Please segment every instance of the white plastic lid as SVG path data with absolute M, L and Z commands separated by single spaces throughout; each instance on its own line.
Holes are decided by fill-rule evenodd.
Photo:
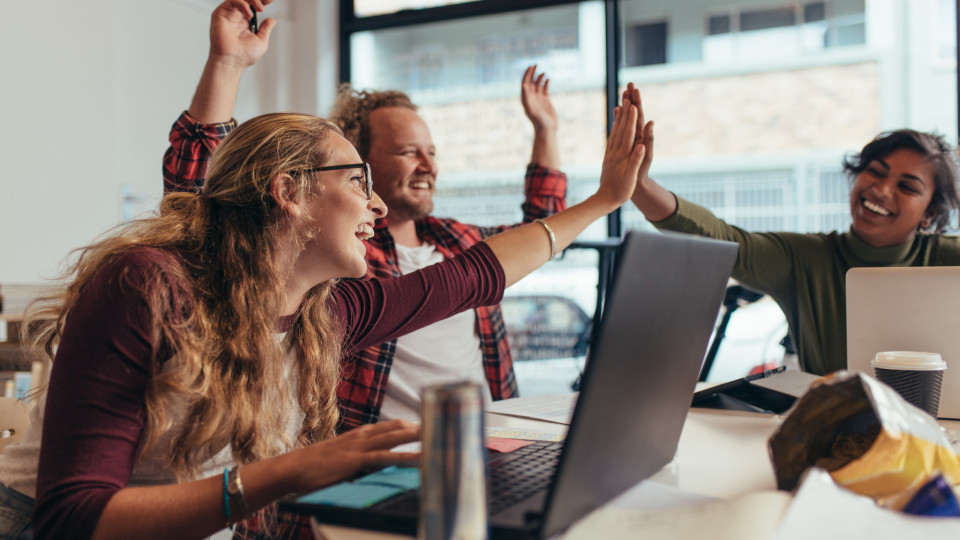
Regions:
M 947 369 L 946 362 L 943 361 L 939 353 L 912 351 L 887 351 L 877 353 L 875 357 L 871 362 L 871 366 L 875 368 L 921 371 L 934 371 Z

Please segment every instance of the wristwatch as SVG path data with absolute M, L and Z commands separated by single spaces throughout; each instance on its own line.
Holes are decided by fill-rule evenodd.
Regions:
M 229 470 L 227 492 L 231 505 L 235 508 L 241 510 L 238 516 L 238 520 L 251 515 L 252 513 L 246 501 L 242 483 L 239 474 L 240 465 L 238 465 Z

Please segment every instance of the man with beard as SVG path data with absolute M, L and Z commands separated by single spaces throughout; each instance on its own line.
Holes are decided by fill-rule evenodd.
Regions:
M 373 238 L 367 242 L 368 277 L 397 277 L 451 257 L 493 234 L 511 226 L 481 227 L 431 215 L 437 176 L 434 145 L 430 130 L 407 95 L 398 91 L 357 91 L 343 84 L 330 116 L 372 169 L 374 189 L 389 208 L 388 216 L 376 224 Z M 498 400 L 518 395 L 506 334 L 499 306 L 470 310 L 357 355 L 345 365 L 344 380 L 338 390 L 345 428 L 395 418 L 419 421 L 420 389 L 434 383 L 465 379 L 488 383 L 487 399 Z M 549 98 L 548 80 L 531 65 L 523 76 L 521 98 L 525 112 L 534 127 L 534 144 L 525 182 L 524 223 L 544 218 L 565 208 L 566 176 L 558 170 L 557 117 Z
M 410 99 L 400 91 L 358 92 L 344 86 L 330 115 L 371 168 L 375 191 L 389 208 L 387 219 L 378 221 L 373 238 L 367 241 L 368 276 L 387 277 L 403 275 L 457 254 L 487 237 L 516 224 L 485 228 L 431 215 L 437 175 L 434 146 L 429 130 Z M 430 384 L 464 379 L 487 383 L 486 398 L 496 400 L 518 396 L 503 317 L 498 306 L 471 310 L 345 360 L 338 394 L 344 430 L 383 419 L 419 419 L 420 388 Z M 196 190 L 203 183 L 210 154 L 237 123 L 231 117 L 242 72 L 264 55 L 275 20 L 265 19 L 256 33 L 248 20 L 273 0 L 227 0 L 214 11 L 211 21 L 209 57 L 189 109 L 173 125 L 170 135 L 171 146 L 164 156 L 164 191 Z M 558 170 L 557 116 L 549 97 L 548 80 L 531 65 L 522 77 L 521 98 L 525 112 L 534 127 L 534 144 L 524 186 L 523 223 L 543 218 L 565 209 L 566 176 Z

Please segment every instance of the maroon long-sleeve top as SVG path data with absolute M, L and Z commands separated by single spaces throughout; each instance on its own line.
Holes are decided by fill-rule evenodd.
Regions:
M 140 291 L 147 280 L 180 263 L 178 253 L 154 248 L 137 248 L 105 264 L 84 289 L 68 316 L 50 376 L 38 470 L 36 508 L 33 525 L 37 538 L 90 538 L 110 497 L 128 484 L 135 465 L 146 419 L 144 395 L 149 379 L 170 356 L 169 347 L 155 341 L 149 309 Z M 333 299 L 335 312 L 344 323 L 347 354 L 392 339 L 469 308 L 499 303 L 506 283 L 502 267 L 485 242 L 480 244 L 452 259 L 399 278 L 383 280 L 345 280 L 338 284 Z M 172 290 L 173 302 L 186 301 L 184 291 Z

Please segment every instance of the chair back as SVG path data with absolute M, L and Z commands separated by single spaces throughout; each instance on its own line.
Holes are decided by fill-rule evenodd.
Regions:
M 11 397 L 0 397 L 0 438 L 0 453 L 7 446 L 21 439 L 26 432 L 29 425 L 29 410 L 26 404 L 21 401 Z

